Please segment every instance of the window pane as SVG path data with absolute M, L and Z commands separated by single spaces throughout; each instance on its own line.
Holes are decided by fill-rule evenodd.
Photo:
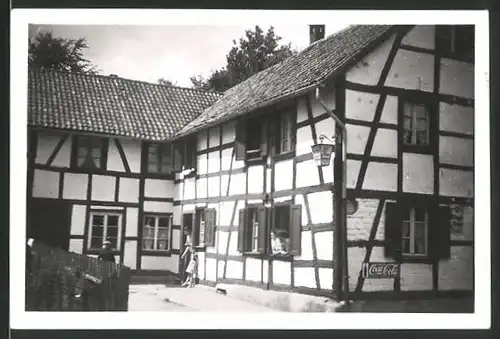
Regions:
M 143 239 L 142 242 L 142 249 L 148 250 L 152 250 L 153 248 L 153 240 L 151 239 Z
M 407 102 L 407 103 L 404 104 L 404 117 L 409 117 L 411 118 L 413 116 L 414 106 L 413 104 Z
M 102 245 L 102 238 L 100 237 L 95 237 L 93 236 L 91 237 L 90 248 L 100 248 Z
M 415 223 L 415 253 L 420 254 L 424 254 L 426 253 L 425 244 L 426 240 L 425 239 L 425 223 Z
M 101 227 L 104 223 L 104 216 L 102 215 L 93 215 L 92 222 L 93 225 L 101 225 Z
M 109 215 L 108 218 L 107 222 L 108 226 L 113 226 L 117 227 L 118 225 L 119 217 L 115 215 Z
M 157 247 L 158 250 L 167 250 L 168 248 L 168 240 L 158 240 Z
M 101 150 L 100 147 L 98 148 L 93 148 L 92 151 L 92 157 L 95 158 L 100 158 L 101 154 Z
M 154 227 L 155 225 L 155 217 L 146 216 L 144 219 L 144 225 L 147 226 Z
M 205 236 L 204 230 L 205 226 L 204 220 L 200 222 L 199 233 L 199 244 L 204 244 Z
M 107 238 L 111 243 L 110 247 L 115 249 L 119 248 L 117 238 L 115 237 L 109 237 Z
M 427 145 L 428 143 L 428 136 L 427 131 L 422 131 L 424 132 L 417 132 L 417 145 Z
M 118 227 L 112 227 L 108 226 L 107 231 L 107 238 L 117 238 L 118 236 Z
M 405 144 L 411 144 L 412 142 L 412 132 L 410 131 L 406 131 L 405 129 L 403 136 L 403 140 Z
M 92 229 L 92 236 L 98 237 L 102 239 L 103 235 L 103 227 L 101 226 L 93 226 Z
M 404 130 L 407 131 L 411 131 L 412 129 L 412 118 L 410 117 L 404 117 Z
M 169 232 L 168 228 L 159 228 L 158 231 L 158 239 L 168 239 L 169 237 Z
M 154 238 L 154 227 L 150 226 L 144 226 L 143 233 L 143 238 Z
M 85 159 L 88 154 L 88 152 L 87 148 L 80 146 L 78 149 L 78 153 L 77 153 L 79 158 L 81 158 Z
M 408 239 L 403 239 L 402 242 L 402 252 L 404 253 L 408 253 L 406 254 L 410 253 L 410 240 Z
M 414 111 L 417 119 L 422 119 L 422 118 L 426 119 L 427 117 L 427 107 L 424 105 L 415 105 L 414 107 Z
M 416 129 L 418 131 L 426 131 L 428 129 L 428 125 L 427 120 L 426 118 L 417 118 L 416 124 L 417 122 Z
M 161 150 L 162 156 L 166 157 L 167 158 L 171 157 L 171 144 L 165 144 L 161 146 Z
M 154 173 L 158 172 L 158 164 L 156 163 L 149 163 L 148 166 L 148 172 L 150 173 Z
M 159 220 L 159 227 L 168 227 L 169 225 L 169 219 L 171 218 L 167 217 L 160 217 Z
M 250 120 L 248 121 L 247 130 L 247 149 L 250 150 L 260 150 L 261 143 L 261 139 L 262 125 L 259 121 L 254 120 Z
M 425 221 L 425 208 L 420 206 L 415 208 L 415 221 Z
M 408 238 L 410 235 L 410 223 L 408 222 L 403 222 L 402 227 L 402 237 L 404 238 Z

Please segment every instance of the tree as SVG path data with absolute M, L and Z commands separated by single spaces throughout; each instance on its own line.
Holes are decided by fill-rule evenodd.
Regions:
M 47 69 L 52 69 L 60 71 L 79 73 L 87 73 L 94 74 L 98 73 L 98 69 L 88 60 L 83 57 L 83 50 L 88 48 L 86 38 L 73 39 L 69 39 L 57 37 L 53 37 L 52 32 L 39 32 L 34 38 L 29 40 L 28 57 L 28 64 L 30 68 Z
M 176 86 L 177 84 L 177 82 L 173 82 L 170 80 L 165 79 L 165 78 L 162 77 L 157 80 L 157 82 L 158 84 L 166 86 Z
M 259 26 L 255 26 L 254 31 L 250 30 L 246 30 L 245 37 L 240 38 L 238 43 L 233 39 L 233 46 L 226 56 L 226 65 L 222 68 L 218 70 L 212 71 L 210 76 L 205 79 L 201 75 L 193 76 L 190 79 L 194 88 L 223 92 L 255 74 L 280 62 L 297 52 L 291 48 L 291 44 L 285 45 L 279 45 L 279 42 L 282 38 L 275 34 L 272 25 L 265 34 Z

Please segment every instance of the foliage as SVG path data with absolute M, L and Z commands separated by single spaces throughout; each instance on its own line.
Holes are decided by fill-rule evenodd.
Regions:
M 174 82 L 170 80 L 165 79 L 165 78 L 162 77 L 158 79 L 157 82 L 159 85 L 170 86 L 176 86 L 177 84 L 177 82 Z
M 255 30 L 247 30 L 244 37 L 240 38 L 238 43 L 233 39 L 233 46 L 226 56 L 226 64 L 223 68 L 211 72 L 213 73 L 205 79 L 200 75 L 192 76 L 190 79 L 194 88 L 223 92 L 247 79 L 253 75 L 284 60 L 296 52 L 292 49 L 291 44 L 285 45 L 280 45 L 279 42 L 282 38 L 276 35 L 272 26 L 265 33 L 259 26 L 255 26 Z
M 51 32 L 45 32 L 41 31 L 34 38 L 29 39 L 28 52 L 28 66 L 35 69 L 53 69 L 59 71 L 79 73 L 87 73 L 94 74 L 98 73 L 97 68 L 88 60 L 83 57 L 83 51 L 88 48 L 86 38 L 69 39 L 58 37 L 54 37 Z

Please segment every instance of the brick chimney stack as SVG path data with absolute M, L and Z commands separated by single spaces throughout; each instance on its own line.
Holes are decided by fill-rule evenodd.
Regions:
M 324 38 L 325 36 L 325 25 L 309 25 L 310 29 L 310 44 L 314 43 L 316 41 Z

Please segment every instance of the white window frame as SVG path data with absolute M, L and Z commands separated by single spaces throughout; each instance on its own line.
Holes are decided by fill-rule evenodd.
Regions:
M 405 139 L 403 141 L 405 145 L 426 147 L 430 145 L 430 114 L 428 105 L 415 103 L 413 102 L 405 101 L 403 108 L 403 119 L 407 117 L 406 113 L 407 111 L 407 106 L 410 110 L 411 118 L 411 129 L 409 130 L 411 133 L 411 142 L 408 143 Z M 426 117 L 426 130 L 425 128 L 426 135 L 426 144 L 421 145 L 417 144 L 417 133 L 422 131 L 417 129 L 417 116 L 415 107 L 420 106 L 425 107 Z M 403 128 L 404 132 L 409 131 L 405 127 L 403 122 Z
M 424 256 L 428 256 L 428 251 L 429 247 L 428 240 L 428 232 L 429 218 L 427 209 L 425 209 L 424 213 L 424 221 L 416 221 L 416 211 L 415 207 L 410 207 L 410 211 L 409 220 L 403 220 L 403 224 L 407 223 L 409 226 L 409 237 L 402 237 L 401 241 L 402 251 L 403 256 L 415 256 L 419 257 Z M 415 253 L 416 234 L 416 230 L 417 224 L 421 224 L 424 223 L 424 253 Z M 409 240 L 410 244 L 409 252 L 404 252 L 404 248 L 403 244 L 405 240 Z
M 141 242 L 141 249 L 144 251 L 167 252 L 171 250 L 171 246 L 172 238 L 171 240 L 172 230 L 172 220 L 173 216 L 170 214 L 161 215 L 153 214 L 149 214 L 145 213 L 143 217 L 142 225 L 142 229 L 144 230 L 145 224 L 145 218 L 154 218 L 155 222 L 154 227 L 153 248 L 151 249 L 147 249 L 143 247 L 143 241 L 146 240 L 143 235 Z M 159 218 L 164 218 L 168 220 L 167 232 L 168 236 L 167 241 L 167 249 L 157 249 L 158 244 L 159 224 Z
M 273 222 L 273 226 L 271 230 L 271 231 L 275 231 L 278 229 L 282 229 L 284 228 L 276 227 L 278 223 L 278 215 L 277 211 L 282 208 L 284 209 L 286 208 L 290 209 L 292 204 L 290 203 L 279 203 L 274 207 Z M 292 216 L 290 212 L 289 217 L 288 224 L 286 230 L 288 233 L 288 242 L 289 243 L 285 244 L 286 248 L 286 253 L 287 255 L 291 252 L 290 245 L 290 236 L 292 232 L 291 221 Z M 269 240 L 271 240 L 271 234 L 269 234 Z M 271 255 L 272 253 L 272 247 L 271 249 Z
M 252 233 L 251 238 L 252 239 L 251 246 L 251 251 L 254 252 L 258 252 L 259 246 L 259 229 L 260 225 L 259 224 L 259 220 L 258 209 L 254 209 L 253 211 L 253 215 L 251 221 L 251 229 Z
M 280 128 L 279 152 L 281 154 L 287 153 L 293 151 L 292 141 L 293 139 L 293 131 L 292 112 L 282 112 L 279 119 L 280 124 L 279 128 Z M 283 149 L 283 144 L 286 140 L 288 145 L 287 149 Z M 287 131 L 286 136 L 283 130 L 285 125 L 285 121 L 287 126 Z
M 90 211 L 89 222 L 89 227 L 88 242 L 87 249 L 92 250 L 96 250 L 102 248 L 91 247 L 93 228 L 93 216 L 104 216 L 103 227 L 103 235 L 101 243 L 107 238 L 108 224 L 107 226 L 108 216 L 118 216 L 118 224 L 117 247 L 112 249 L 120 251 L 121 249 L 121 236 L 123 224 L 123 214 L 119 212 L 95 211 Z

